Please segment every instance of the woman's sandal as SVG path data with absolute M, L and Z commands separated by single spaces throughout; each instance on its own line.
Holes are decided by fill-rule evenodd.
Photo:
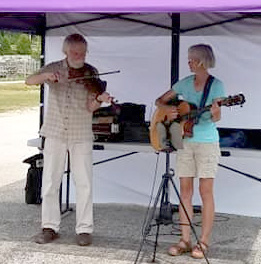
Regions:
M 185 240 L 181 238 L 179 242 L 176 244 L 170 247 L 168 251 L 168 254 L 172 256 L 178 256 L 191 251 L 192 247 L 191 246 L 191 242 L 189 241 L 185 241 Z
M 199 241 L 193 248 L 191 252 L 191 256 L 196 259 L 200 259 L 204 258 L 204 253 L 206 256 L 206 254 L 208 250 L 208 245 L 205 243 L 201 241 Z

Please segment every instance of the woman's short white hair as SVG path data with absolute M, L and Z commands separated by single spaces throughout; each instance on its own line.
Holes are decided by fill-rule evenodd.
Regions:
M 212 68 L 216 67 L 215 66 L 215 57 L 211 46 L 206 44 L 199 44 L 189 47 L 188 52 L 188 53 L 192 55 L 196 58 L 200 60 L 200 64 L 202 64 L 205 69 Z
M 63 47 L 62 50 L 66 55 L 67 49 L 68 51 L 68 46 L 72 45 L 70 44 L 80 43 L 84 44 L 86 47 L 87 49 L 87 42 L 83 36 L 79 34 L 70 34 L 72 35 L 68 35 L 65 39 L 63 43 Z

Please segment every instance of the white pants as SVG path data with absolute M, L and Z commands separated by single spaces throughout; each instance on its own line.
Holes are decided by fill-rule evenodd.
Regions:
M 92 142 L 73 142 L 73 143 L 62 141 L 58 139 L 54 139 L 46 138 L 43 154 L 44 154 L 43 180 L 42 187 L 42 196 L 43 200 L 42 205 L 42 228 L 51 228 L 57 232 L 59 231 L 61 218 L 60 210 L 59 197 L 60 186 L 65 169 L 65 164 L 67 155 L 67 151 L 69 151 L 70 157 L 70 167 L 72 175 L 76 188 L 76 225 L 75 230 L 77 234 L 82 233 L 93 233 L 93 213 L 92 190 Z

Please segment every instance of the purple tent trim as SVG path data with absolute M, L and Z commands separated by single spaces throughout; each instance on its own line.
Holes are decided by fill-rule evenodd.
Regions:
M 59 0 L 53 1 L 31 0 L 10 0 L 6 1 L 1 1 L 0 6 L 0 11 L 3 12 L 191 12 L 195 11 L 199 12 L 210 11 L 238 11 L 242 10 L 253 11 L 261 9 L 261 4 L 260 0 L 196 0 L 184 0 L 180 1 L 168 0 L 127 0 L 78 0 Z

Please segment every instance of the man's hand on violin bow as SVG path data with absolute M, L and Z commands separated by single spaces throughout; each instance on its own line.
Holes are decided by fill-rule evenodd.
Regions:
M 45 72 L 46 73 L 42 73 L 43 79 L 44 77 L 44 82 L 58 82 L 60 78 L 59 73 Z

